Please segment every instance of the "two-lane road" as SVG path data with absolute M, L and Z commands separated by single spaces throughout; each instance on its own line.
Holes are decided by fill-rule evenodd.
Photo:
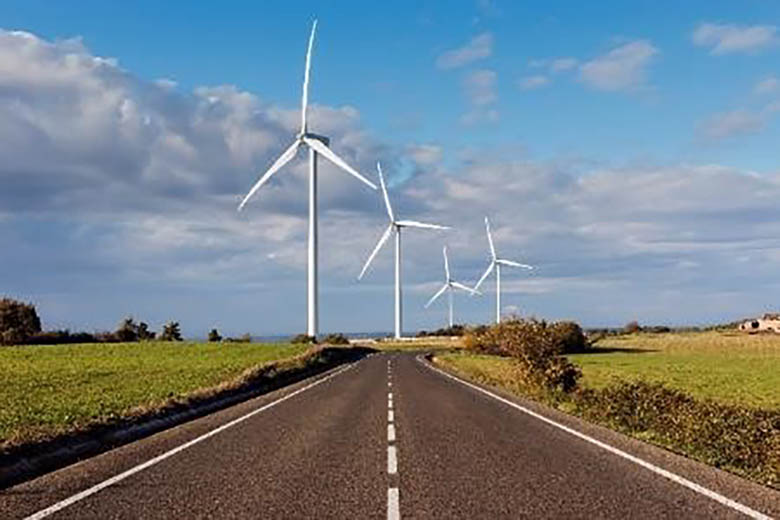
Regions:
M 411 354 L 378 354 L 328 374 L 252 400 L 0 492 L 0 518 L 498 518 L 741 518 L 780 514 L 780 494 L 571 419 L 554 416 L 548 422 L 440 373 Z

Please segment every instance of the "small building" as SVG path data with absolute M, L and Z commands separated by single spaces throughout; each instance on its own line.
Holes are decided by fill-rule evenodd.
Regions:
M 739 325 L 739 330 L 749 332 L 771 332 L 780 333 L 780 314 L 776 313 L 768 313 L 759 318 L 752 319 L 744 322 Z

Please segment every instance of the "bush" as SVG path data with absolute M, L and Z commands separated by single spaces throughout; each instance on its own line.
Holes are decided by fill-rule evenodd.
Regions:
M 208 333 L 208 341 L 211 342 L 219 342 L 223 339 L 222 338 L 217 329 L 215 328 Z
M 5 345 L 21 344 L 27 342 L 28 338 L 36 334 L 41 332 L 41 323 L 36 310 L 32 304 L 28 304 L 7 298 L 4 298 L 0 300 L 0 344 Z
M 637 333 L 642 331 L 642 327 L 639 325 L 637 321 L 632 321 L 625 325 L 624 330 L 625 334 L 630 334 Z
M 223 341 L 229 343 L 251 343 L 252 339 L 251 340 L 251 335 L 248 333 L 246 333 L 237 338 L 229 337 L 224 339 Z
M 51 345 L 64 344 L 87 343 L 94 343 L 98 342 L 98 338 L 93 334 L 82 332 L 71 333 L 68 329 L 61 330 L 41 332 L 28 337 L 25 343 L 33 345 Z
M 324 337 L 321 342 L 325 344 L 334 345 L 349 345 L 350 343 L 348 338 L 344 334 L 340 333 L 335 333 L 333 334 L 329 334 Z
M 430 336 L 434 337 L 439 336 L 463 336 L 466 332 L 466 326 L 458 324 L 455 324 L 451 327 L 441 328 L 437 330 L 429 332 L 424 330 L 419 331 L 416 336 L 419 337 L 426 337 Z
M 162 332 L 160 336 L 160 341 L 182 341 L 179 323 L 175 321 L 170 321 L 165 324 Z
M 563 356 L 566 341 L 572 341 L 577 330 L 584 341 L 584 336 L 578 325 L 574 324 L 548 326 L 546 322 L 533 319 L 528 320 L 511 319 L 485 329 L 469 331 L 464 340 L 465 347 L 482 353 L 512 357 L 517 361 L 517 365 L 525 381 L 531 385 L 554 391 L 570 392 L 576 388 L 578 379 L 582 376 L 579 368 Z
M 309 343 L 314 344 L 318 343 L 315 336 L 310 336 L 306 334 L 299 334 L 291 338 L 290 342 L 294 344 L 304 344 Z
M 718 403 L 710 400 L 699 400 L 681 391 L 657 383 L 621 381 L 599 390 L 587 390 L 572 394 L 576 413 L 591 421 L 602 423 L 621 431 L 683 450 L 701 460 L 716 467 L 734 470 L 754 477 L 769 485 L 780 484 L 780 410 L 765 410 Z
M 574 353 L 582 353 L 589 349 L 590 345 L 580 325 L 576 323 L 567 321 L 553 323 L 550 327 L 551 332 L 558 343 L 560 352 L 565 354 Z

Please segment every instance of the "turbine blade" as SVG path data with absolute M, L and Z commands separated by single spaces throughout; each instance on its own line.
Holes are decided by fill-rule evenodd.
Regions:
M 437 293 L 426 303 L 424 307 L 427 308 L 437 299 L 448 289 L 449 285 L 445 283 Z
M 237 209 L 241 211 L 251 197 L 255 194 L 258 189 L 270 179 L 270 177 L 286 164 L 294 157 L 300 144 L 300 140 L 296 140 L 282 154 L 256 183 L 242 201 Z
M 473 295 L 481 295 L 481 293 L 480 292 L 461 283 L 453 281 L 451 284 L 454 288 L 460 289 L 467 292 L 471 293 Z
M 486 215 L 485 220 L 486 230 L 490 248 L 492 259 L 495 260 L 497 258 L 495 249 L 493 241 L 491 234 L 489 221 L 487 216 Z
M 495 262 L 491 261 L 487 269 L 479 280 L 474 287 L 475 290 L 478 290 L 481 285 L 484 281 L 491 273 L 494 270 L 495 266 Z
M 388 194 L 384 180 L 382 171 L 381 166 L 379 162 L 377 162 L 377 169 L 379 176 L 381 188 L 382 191 L 387 212 L 391 222 L 394 222 L 395 220 L 392 208 L 390 203 Z
M 448 258 L 447 253 L 447 248 L 445 245 L 443 249 L 444 263 L 446 278 L 448 282 L 450 279 L 450 274 Z
M 308 97 L 308 91 L 310 74 L 311 58 L 312 49 L 317 25 L 317 20 L 315 19 L 313 23 L 308 44 L 305 66 L 304 82 L 303 84 L 302 101 L 301 132 L 304 135 L 307 131 L 307 119 Z
M 524 268 L 529 270 L 533 270 L 534 268 L 535 267 L 529 265 L 516 262 L 508 260 L 501 259 L 497 259 L 496 262 L 502 265 Z
M 329 160 L 373 189 L 376 190 L 377 186 L 348 165 L 344 160 L 339 157 L 323 143 L 319 140 L 304 136 L 303 138 L 304 142 L 318 153 L 324 156 Z
M 398 225 L 405 227 L 412 227 L 428 229 L 445 230 L 451 229 L 451 227 L 432 224 L 430 224 L 409 220 L 402 220 L 397 222 Z
M 393 224 L 391 223 L 381 237 L 375 248 L 367 260 L 359 276 L 358 275 L 358 280 L 362 279 L 363 276 L 371 263 L 380 250 L 389 238 L 392 232 L 393 228 Z

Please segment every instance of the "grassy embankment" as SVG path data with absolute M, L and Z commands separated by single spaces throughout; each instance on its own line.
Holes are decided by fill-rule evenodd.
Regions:
M 197 393 L 203 395 L 245 377 L 250 370 L 274 361 L 290 359 L 303 354 L 309 347 L 302 345 L 223 344 L 143 342 L 120 344 L 87 344 L 46 346 L 0 347 L 0 452 L 15 445 L 44 440 L 96 424 L 104 424 L 124 417 L 144 414 Z
M 437 361 L 464 376 L 480 382 L 505 388 L 517 394 L 536 397 L 565 411 L 575 413 L 641 438 L 776 487 L 780 475 L 778 447 L 761 445 L 760 467 L 750 467 L 749 452 L 758 447 L 746 438 L 767 439 L 749 428 L 754 417 L 764 417 L 761 428 L 772 428 L 780 416 L 780 335 L 746 335 L 734 333 L 700 333 L 639 334 L 604 339 L 598 342 L 593 352 L 567 356 L 582 369 L 581 387 L 596 392 L 597 399 L 578 399 L 575 395 L 567 399 L 547 399 L 536 390 L 522 386 L 510 358 L 462 353 L 454 353 L 437 356 Z M 614 391 L 624 382 L 662 383 L 665 387 L 683 392 L 695 400 L 687 405 L 684 398 L 670 401 L 655 392 L 646 394 L 652 402 L 635 404 L 648 407 L 648 417 L 656 417 L 645 428 L 638 419 L 629 417 L 631 403 L 608 400 L 620 395 Z M 668 422 L 680 421 L 680 436 L 669 432 Z M 737 435 L 738 439 L 717 439 L 716 428 L 722 428 L 724 434 Z M 723 453 L 731 446 L 737 447 L 737 440 L 746 451 L 738 453 Z M 717 406 L 732 406 L 736 411 L 722 415 Z M 726 417 L 734 424 L 718 427 L 718 417 Z M 664 418 L 666 406 L 676 414 Z M 612 410 L 595 410 L 594 406 L 606 406 Z M 680 414 L 707 413 L 701 417 Z

